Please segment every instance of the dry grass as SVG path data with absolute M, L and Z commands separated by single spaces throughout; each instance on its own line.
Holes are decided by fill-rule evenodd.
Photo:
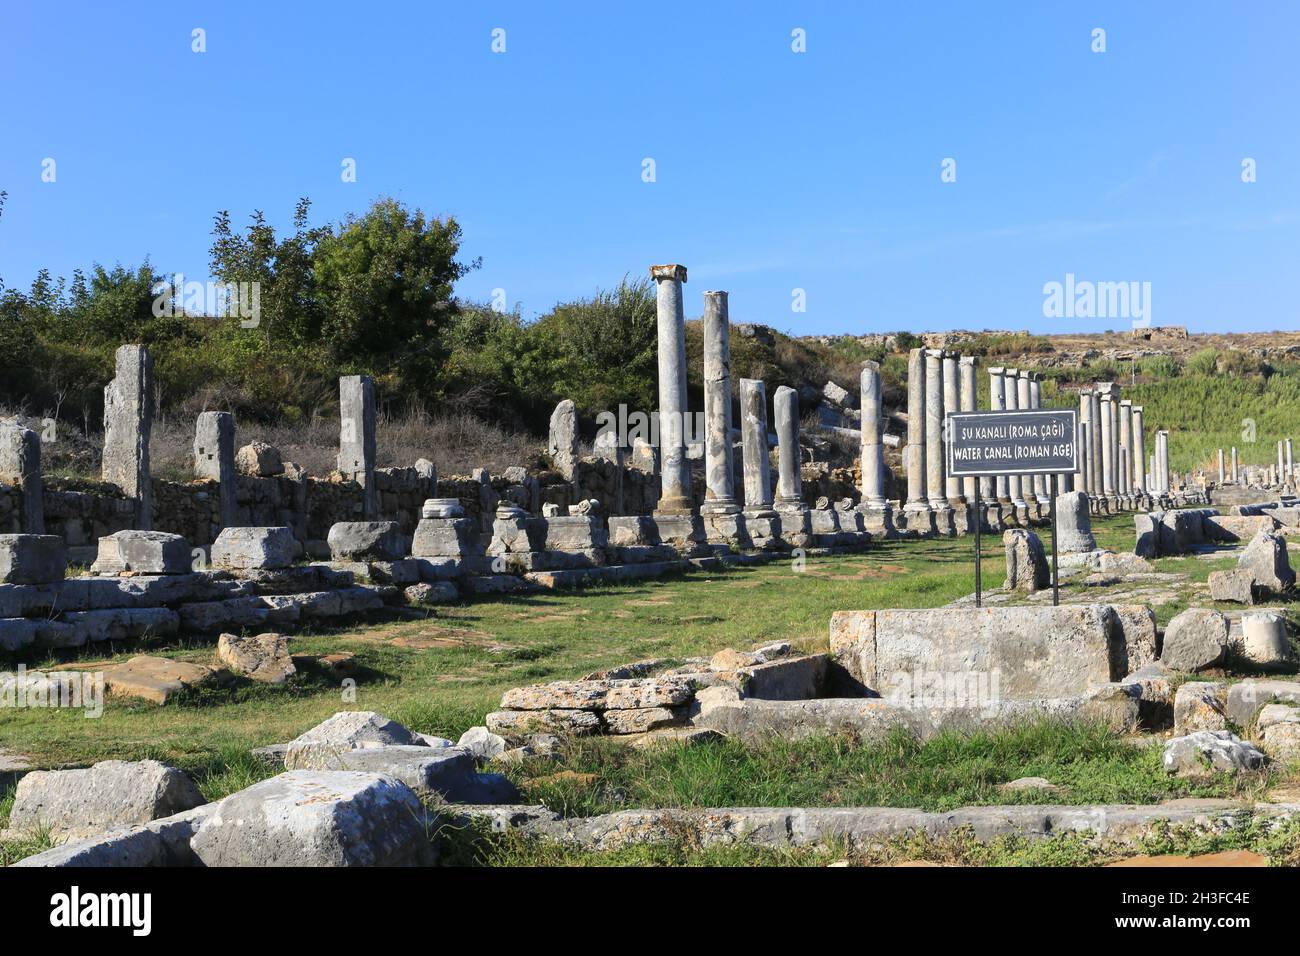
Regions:
M 514 433 L 465 413 L 431 414 L 417 411 L 398 416 L 379 414 L 377 426 L 377 467 L 409 466 L 421 457 L 433 460 L 441 476 L 466 475 L 477 467 L 486 467 L 496 475 L 510 465 L 527 465 L 545 451 L 545 439 L 525 433 Z M 323 476 L 335 469 L 339 434 L 338 419 L 317 415 L 291 425 L 237 424 L 236 448 L 257 439 L 278 447 L 285 461 L 293 461 L 312 475 Z M 54 431 L 55 441 L 43 441 L 43 469 L 49 474 L 71 477 L 98 478 L 103 439 L 102 432 L 87 433 L 83 427 L 62 420 Z M 186 481 L 192 477 L 191 463 L 195 418 L 177 413 L 160 415 L 155 421 L 150 441 L 151 469 L 156 477 Z M 27 415 L 0 408 L 0 418 L 19 418 L 25 426 L 40 432 L 47 414 Z

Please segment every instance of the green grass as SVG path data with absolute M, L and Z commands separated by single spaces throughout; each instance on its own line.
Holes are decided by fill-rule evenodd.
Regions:
M 1159 746 L 1137 746 L 1100 726 L 1044 721 L 967 734 L 945 733 L 923 743 L 901 730 L 878 742 L 859 742 L 841 735 L 794 741 L 776 738 L 750 747 L 732 739 L 642 751 L 602 738 L 577 739 L 568 744 L 561 774 L 553 763 L 533 759 L 509 771 L 529 803 L 541 803 L 566 815 L 586 816 L 624 809 L 745 806 L 887 806 L 943 811 L 969 805 L 1038 804 L 1154 803 L 1181 797 L 1257 798 L 1275 781 L 1288 778 L 1284 771 L 1200 779 L 1170 776 L 1161 769 Z M 1043 777 L 1062 789 L 1002 792 L 998 785 L 1026 776 Z
M 887 543 L 860 555 L 809 559 L 801 572 L 789 561 L 587 590 L 497 598 L 432 609 L 427 616 L 360 627 L 294 635 L 290 648 L 295 655 L 354 651 L 361 668 L 353 694 L 323 673 L 306 672 L 279 688 L 247 684 L 183 695 L 162 708 L 109 696 L 101 719 L 87 719 L 71 711 L 0 709 L 0 741 L 40 767 L 152 756 L 202 775 L 226 754 L 291 739 L 339 709 L 376 710 L 423 732 L 455 738 L 496 706 L 503 690 L 525 684 L 579 677 L 598 669 L 650 657 L 681 659 L 774 640 L 789 640 L 805 650 L 825 650 L 832 609 L 936 606 L 973 591 L 972 540 Z M 188 642 L 150 647 L 148 653 L 207 663 L 215 657 L 211 643 Z M 142 651 L 134 645 L 106 658 L 102 645 L 71 661 L 79 666 L 122 660 Z M 1001 542 L 990 535 L 985 541 L 985 570 L 1000 583 L 1002 572 Z M 46 659 L 28 664 L 53 670 L 60 662 Z

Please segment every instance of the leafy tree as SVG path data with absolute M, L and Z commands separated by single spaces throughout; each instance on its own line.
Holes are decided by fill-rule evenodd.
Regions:
M 378 199 L 362 217 L 349 216 L 335 232 L 319 241 L 313 255 L 316 299 L 321 302 L 322 336 L 335 361 L 364 370 L 433 371 L 443 354 L 439 334 L 457 312 L 452 294 L 454 282 L 479 265 L 477 260 L 467 266 L 457 261 L 462 231 L 454 219 L 427 218 L 421 210 L 411 211 L 394 199 Z

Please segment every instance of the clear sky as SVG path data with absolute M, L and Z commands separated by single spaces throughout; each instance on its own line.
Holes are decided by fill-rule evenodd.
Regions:
M 1300 241 L 1299 3 L 1150 2 L 696 3 L 205 2 L 59 3 L 9 3 L 0 26 L 1 187 L 10 193 L 0 224 L 0 277 L 24 290 L 41 267 L 66 276 L 76 267 L 150 260 L 157 269 L 206 279 L 212 215 L 227 208 L 240 224 L 254 208 L 288 228 L 297 197 L 311 197 L 316 221 L 334 220 L 384 194 L 462 223 L 464 256 L 484 263 L 457 287 L 461 296 L 486 301 L 497 288 L 528 317 L 666 261 L 688 265 L 687 315 L 699 315 L 704 289 L 729 289 L 733 321 L 759 321 L 796 334 L 982 328 L 1082 331 L 1128 327 L 1127 318 L 1045 318 L 1044 284 L 1057 280 L 1150 283 L 1149 321 L 1205 331 L 1300 329 L 1295 280 Z M 356 160 L 356 182 L 342 182 L 343 159 Z M 206 53 L 192 52 L 194 28 L 205 30 Z M 1254 159 L 1256 182 L 1242 182 L 1244 159 Z M 944 160 L 955 160 L 956 182 L 943 182 Z M 495 28 L 504 29 L 505 53 L 492 51 Z M 1095 28 L 1105 29 L 1105 52 L 1093 52 Z M 55 181 L 42 181 L 45 159 L 54 159 Z M 643 181 L 645 159 L 654 160 L 654 182 Z

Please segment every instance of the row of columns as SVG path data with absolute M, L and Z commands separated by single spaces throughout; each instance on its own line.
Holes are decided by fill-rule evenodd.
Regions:
M 1276 463 L 1266 470 L 1269 484 L 1296 486 L 1298 477 L 1293 452 L 1292 438 L 1277 440 Z M 1221 447 L 1217 453 L 1217 470 L 1218 484 L 1241 483 L 1243 477 L 1238 458 L 1237 447 L 1231 446 L 1229 463 L 1225 464 L 1225 451 Z

